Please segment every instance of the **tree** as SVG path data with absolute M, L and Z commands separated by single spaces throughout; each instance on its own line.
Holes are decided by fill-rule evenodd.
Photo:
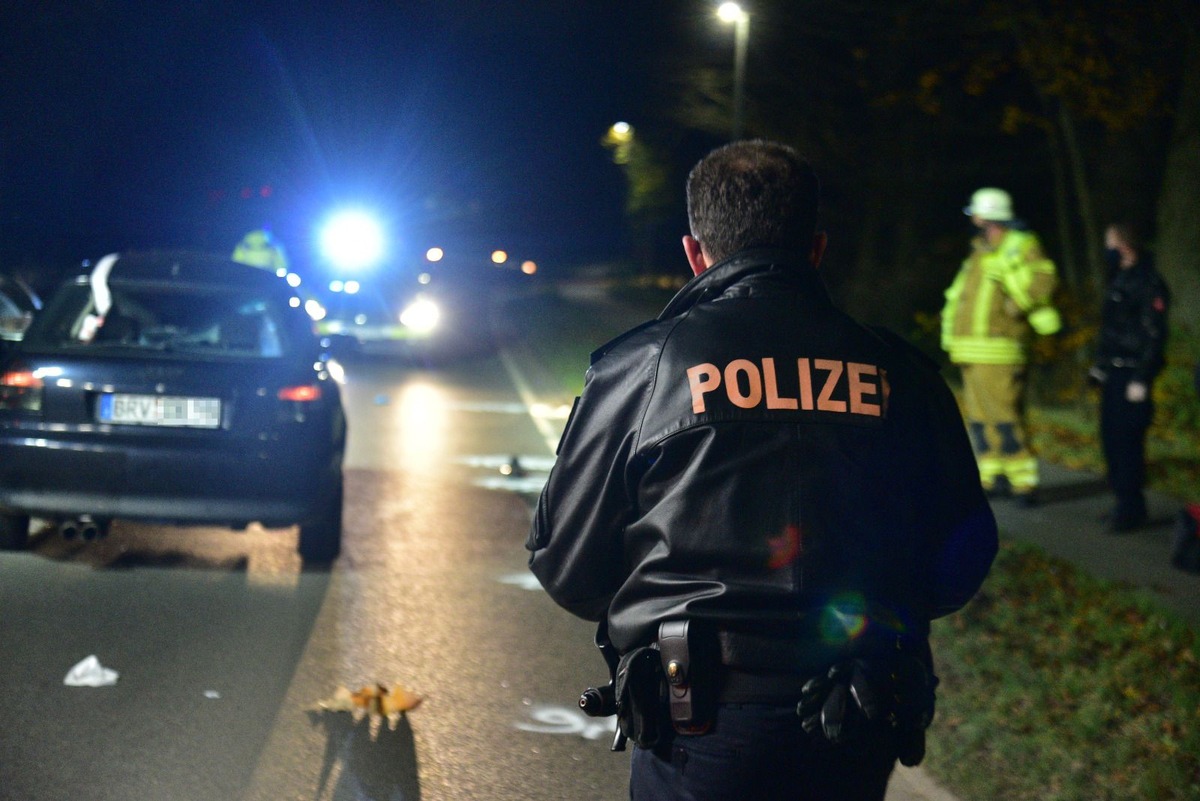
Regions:
M 1175 106 L 1174 125 L 1169 144 L 1164 181 L 1158 207 L 1158 234 L 1157 245 L 1160 268 L 1174 295 L 1174 308 L 1184 310 L 1195 309 L 1200 301 L 1200 216 L 1200 37 L 1194 12 L 1183 16 L 1186 35 L 1185 53 L 1178 97 Z M 1194 331 L 1197 325 L 1189 315 L 1176 315 L 1175 319 Z
M 760 0 L 754 5 L 747 82 L 747 132 L 793 143 L 812 158 L 826 182 L 825 224 L 837 228 L 830 257 L 854 277 L 846 296 L 894 318 L 905 306 L 932 307 L 962 257 L 969 233 L 958 212 L 974 189 L 992 184 L 1012 191 L 1019 211 L 1043 235 L 1068 287 L 1089 304 L 1105 282 L 1100 233 L 1105 221 L 1137 213 L 1152 221 L 1165 166 L 1165 136 L 1182 64 L 1176 56 L 1182 39 L 1178 19 L 1186 0 L 897 0 L 887 5 L 860 0 L 812 0 L 801 10 L 782 0 Z M 731 95 L 726 49 L 702 46 L 701 27 L 679 42 L 672 114 L 678 124 L 719 136 L 727 133 Z M 1195 128 L 1182 127 L 1175 160 L 1185 164 L 1193 153 L 1180 138 Z M 1191 207 L 1181 200 L 1174 218 L 1181 229 Z M 1189 196 L 1200 181 L 1178 186 L 1181 196 Z

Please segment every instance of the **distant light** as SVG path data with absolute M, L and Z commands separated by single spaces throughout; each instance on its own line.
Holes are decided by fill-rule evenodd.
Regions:
M 496 250 L 491 255 L 491 261 L 498 265 L 504 264 L 508 259 L 508 254 L 502 250 Z
M 535 262 L 531 260 L 527 260 L 522 263 L 521 268 L 522 273 L 528 275 L 532 275 L 536 273 L 538 268 Z
M 384 234 L 378 221 L 363 210 L 348 210 L 337 213 L 328 220 L 321 232 L 320 239 L 322 253 L 336 268 L 352 270 L 374 267 L 384 256 Z
M 444 251 L 439 247 L 432 247 L 427 250 L 425 256 L 428 262 L 437 262 L 443 259 L 444 255 Z
M 289 305 L 294 308 L 297 308 L 301 306 L 301 299 L 295 296 L 292 296 L 289 301 Z
M 298 274 L 294 273 L 287 273 L 286 277 L 286 281 L 290 286 L 294 288 L 300 286 L 301 282 L 301 278 Z
M 276 269 L 276 276 L 282 278 L 286 276 L 288 272 L 286 267 L 280 267 Z
M 340 280 L 332 280 L 329 285 L 329 289 L 331 292 L 338 293 L 342 292 L 344 289 L 344 282 Z
M 358 313 L 354 318 L 355 324 L 360 325 L 365 325 L 367 321 L 367 316 L 362 313 Z
M 429 284 L 431 281 L 431 274 L 427 272 L 423 272 L 418 275 L 418 283 L 425 285 Z
M 730 23 L 740 22 L 746 18 L 746 13 L 737 2 L 723 2 L 717 10 L 717 15 L 723 22 Z
M 621 136 L 627 135 L 631 131 L 631 127 L 629 123 L 621 121 L 616 123 L 612 126 L 614 133 Z
M 348 294 L 354 294 L 358 293 L 361 287 L 358 281 L 350 280 L 344 283 L 344 292 Z
M 310 299 L 305 302 L 304 307 L 311 319 L 315 321 L 320 321 L 326 316 L 327 312 L 323 305 L 315 299 Z

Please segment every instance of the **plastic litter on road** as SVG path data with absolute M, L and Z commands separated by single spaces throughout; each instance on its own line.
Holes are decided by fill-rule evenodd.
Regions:
M 79 686 L 98 687 L 115 685 L 120 675 L 114 670 L 103 666 L 95 655 L 90 655 L 71 668 L 64 679 L 64 684 L 68 686 Z

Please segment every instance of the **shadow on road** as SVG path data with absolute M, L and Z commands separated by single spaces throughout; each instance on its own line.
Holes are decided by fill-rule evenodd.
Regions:
M 421 794 L 414 737 L 407 715 L 401 715 L 394 729 L 385 721 L 365 716 L 356 721 L 350 713 L 323 711 L 309 713 L 311 723 L 326 730 L 327 740 L 316 798 L 329 798 L 333 801 L 358 801 L 362 799 L 402 799 L 406 801 L 419 801 Z M 332 794 L 326 797 L 326 788 L 336 768 L 340 768 Z

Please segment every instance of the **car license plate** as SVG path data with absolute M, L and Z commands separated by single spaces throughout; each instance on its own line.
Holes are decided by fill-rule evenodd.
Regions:
M 220 424 L 220 399 L 189 397 L 109 393 L 100 395 L 97 411 L 97 418 L 100 422 L 109 423 L 179 427 L 218 428 Z

